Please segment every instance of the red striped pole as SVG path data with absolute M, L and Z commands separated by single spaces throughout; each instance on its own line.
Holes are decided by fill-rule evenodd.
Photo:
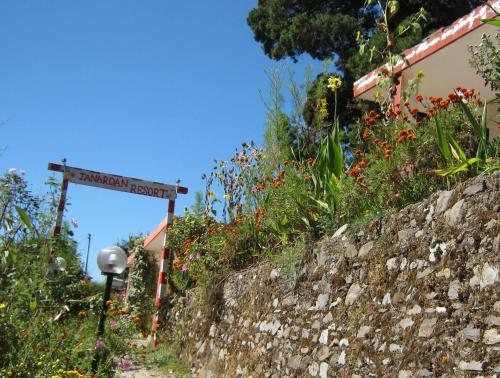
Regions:
M 153 341 L 153 345 L 155 348 L 158 344 L 159 315 L 159 312 L 162 301 L 166 294 L 167 276 L 171 271 L 170 256 L 170 251 L 167 246 L 168 236 L 168 232 L 172 225 L 175 207 L 175 199 L 169 199 L 165 231 L 162 253 L 160 263 L 160 267 L 155 301 L 156 311 L 153 317 L 152 327 Z
M 69 180 L 68 176 L 66 172 L 66 159 L 62 159 L 63 167 L 63 178 L 60 195 L 55 226 L 53 232 L 53 237 L 60 235 L 61 231 L 63 216 L 65 205 L 66 199 Z M 53 252 L 52 247 L 49 256 L 49 261 L 53 256 Z

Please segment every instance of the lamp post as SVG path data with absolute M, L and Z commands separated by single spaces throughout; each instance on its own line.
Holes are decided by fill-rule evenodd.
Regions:
M 97 264 L 102 274 L 106 276 L 106 281 L 102 308 L 99 320 L 97 335 L 98 340 L 104 333 L 106 316 L 108 309 L 108 302 L 110 298 L 111 289 L 114 276 L 117 276 L 123 272 L 127 265 L 127 257 L 125 252 L 118 246 L 112 246 L 101 249 L 97 257 Z M 92 371 L 96 373 L 99 362 L 99 355 L 96 350 L 92 364 Z

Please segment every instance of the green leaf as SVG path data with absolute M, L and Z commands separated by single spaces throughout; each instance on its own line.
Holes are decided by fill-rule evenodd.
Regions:
M 439 175 L 442 176 L 448 176 L 456 174 L 463 171 L 468 171 L 468 168 L 474 164 L 482 160 L 478 158 L 470 158 L 472 159 L 468 159 L 464 162 L 454 167 L 446 168 L 448 169 L 435 170 L 434 172 Z
M 17 206 L 14 206 L 14 207 L 20 218 L 25 227 L 26 227 L 31 231 L 35 230 L 34 229 L 33 225 L 29 216 L 27 212 L 23 209 Z
M 478 122 L 468 107 L 459 96 L 459 105 L 469 121 L 473 127 L 474 132 L 477 138 L 479 143 L 477 152 L 475 156 L 482 158 L 486 158 L 486 146 L 488 142 L 487 136 L 488 134 L 486 123 L 487 123 L 487 119 L 486 106 L 483 110 L 483 115 L 481 121 L 482 122 Z
M 36 298 L 31 298 L 29 304 L 29 308 L 31 312 L 35 311 L 35 310 L 37 306 L 37 302 Z
M 461 162 L 463 162 L 467 160 L 465 153 L 461 148 L 458 143 L 451 135 L 447 134 L 447 137 L 449 141 L 452 154 L 455 159 Z
M 482 22 L 493 25 L 499 27 L 500 27 L 500 19 L 481 19 Z
M 360 44 L 359 51 L 359 53 L 361 56 L 364 55 L 365 51 L 366 44 L 365 43 L 361 43 L 363 44 Z
M 418 22 L 415 22 L 411 24 L 413 29 L 414 29 L 415 32 L 420 33 L 422 31 L 422 27 L 421 26 Z
M 436 130 L 438 148 L 440 151 L 445 161 L 445 165 L 450 165 L 452 160 L 452 157 L 448 141 L 440 123 L 437 118 L 435 118 Z

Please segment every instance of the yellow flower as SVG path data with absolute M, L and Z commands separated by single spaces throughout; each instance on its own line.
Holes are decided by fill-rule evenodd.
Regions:
M 224 198 L 230 200 L 232 198 L 231 194 L 226 194 L 225 193 Z
M 55 375 L 51 376 L 51 378 L 60 378 L 62 377 L 58 375 Z
M 210 198 L 214 198 L 215 196 L 215 192 L 211 191 L 208 193 Z
M 378 101 L 381 97 L 381 95 L 380 91 L 377 91 L 375 94 L 376 101 L 377 99 Z
M 425 72 L 423 70 L 419 70 L 417 74 L 417 78 L 421 79 L 422 78 L 425 76 Z
M 42 360 L 41 362 L 40 360 L 37 364 L 37 366 L 42 366 L 43 364 Z
M 330 76 L 328 79 L 328 83 L 327 87 L 333 91 L 334 92 L 335 92 L 340 88 L 342 84 L 342 79 L 341 81 L 340 77 L 334 76 Z
M 5 303 L 1 303 L 0 306 L 0 310 L 4 309 L 5 307 L 6 309 L 6 304 Z

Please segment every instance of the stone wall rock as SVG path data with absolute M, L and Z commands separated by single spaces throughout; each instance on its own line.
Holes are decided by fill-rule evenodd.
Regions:
M 220 292 L 210 309 L 206 309 L 193 292 L 175 301 L 164 342 L 180 342 L 182 360 L 192 368 L 192 377 L 431 377 L 494 376 L 500 372 L 499 298 L 500 238 L 500 171 L 490 175 L 481 175 L 459 185 L 452 190 L 436 193 L 420 203 L 408 206 L 398 213 L 362 226 L 344 226 L 331 237 L 323 237 L 305 257 L 303 265 L 294 276 L 283 276 L 280 269 L 266 263 L 228 277 L 219 287 Z

